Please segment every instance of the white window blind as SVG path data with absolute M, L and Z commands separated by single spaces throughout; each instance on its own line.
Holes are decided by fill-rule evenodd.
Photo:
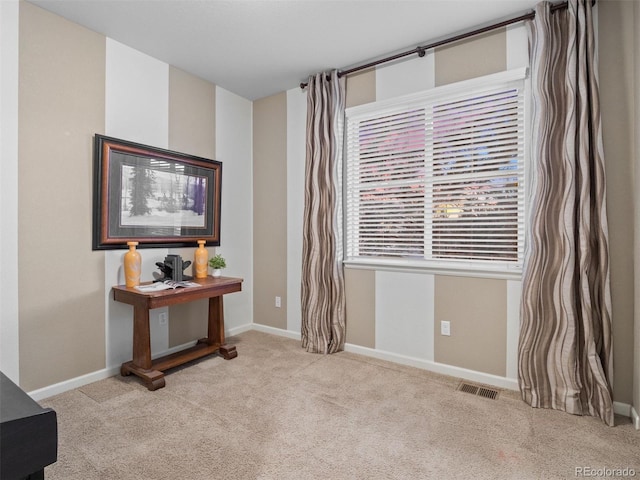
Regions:
M 470 81 L 456 87 L 447 86 L 407 98 L 347 110 L 346 173 L 346 259 L 393 259 L 432 263 L 465 264 L 476 263 L 521 267 L 524 237 L 524 79 L 501 81 L 483 79 L 478 87 L 469 88 Z

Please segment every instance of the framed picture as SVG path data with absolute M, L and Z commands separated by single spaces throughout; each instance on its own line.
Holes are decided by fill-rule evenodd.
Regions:
M 206 240 L 207 245 L 220 246 L 221 188 L 222 166 L 221 162 L 95 134 L 94 146 L 93 250 L 125 248 L 127 241 L 139 241 L 139 247 L 167 247 L 194 246 L 198 239 Z

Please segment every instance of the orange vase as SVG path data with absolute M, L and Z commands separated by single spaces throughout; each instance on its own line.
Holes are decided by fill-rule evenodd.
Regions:
M 204 246 L 207 241 L 201 240 L 196 241 L 199 245 L 195 252 L 194 266 L 196 278 L 206 278 L 208 273 L 208 253 Z
M 134 287 L 140 284 L 141 264 L 141 255 L 136 249 L 138 242 L 133 242 L 126 242 L 129 247 L 129 251 L 124 254 L 124 261 L 125 283 L 127 287 Z

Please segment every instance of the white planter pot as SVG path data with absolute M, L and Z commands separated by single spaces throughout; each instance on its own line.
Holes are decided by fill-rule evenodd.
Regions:
M 212 277 L 220 277 L 222 272 L 222 270 L 220 269 L 213 269 Z

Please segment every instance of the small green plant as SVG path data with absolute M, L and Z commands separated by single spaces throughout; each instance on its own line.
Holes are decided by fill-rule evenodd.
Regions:
M 214 269 L 221 269 L 226 268 L 226 262 L 224 258 L 219 254 L 218 254 L 213 257 L 209 259 L 209 266 Z

